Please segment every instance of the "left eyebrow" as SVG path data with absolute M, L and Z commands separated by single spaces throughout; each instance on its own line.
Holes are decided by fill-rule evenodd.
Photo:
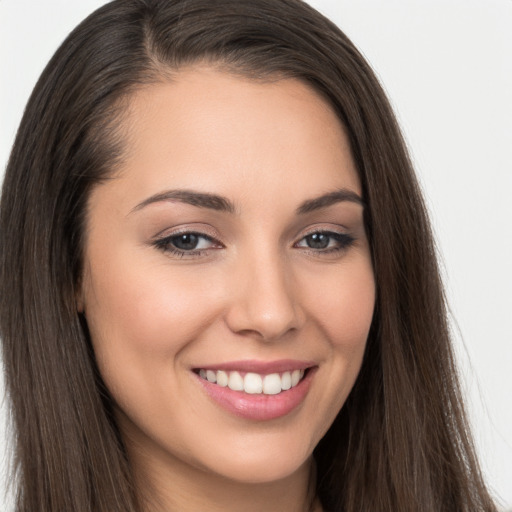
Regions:
M 306 201 L 299 206 L 296 211 L 297 215 L 301 215 L 324 208 L 328 207 L 339 202 L 344 202 L 346 201 L 355 203 L 361 205 L 364 209 L 365 204 L 361 196 L 351 190 L 345 189 L 340 189 Z

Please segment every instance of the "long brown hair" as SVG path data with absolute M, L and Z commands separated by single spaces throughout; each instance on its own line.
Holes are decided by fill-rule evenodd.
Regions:
M 482 479 L 469 436 L 450 343 L 444 299 L 429 222 L 420 191 L 391 108 L 374 74 L 351 42 L 336 26 L 300 0 L 115 0 L 94 12 L 72 32 L 53 57 L 35 87 L 18 132 L 6 172 L 0 209 L 0 328 L 8 394 L 12 408 L 16 447 L 14 464 L 17 494 L 17 512 L 135 512 L 140 510 L 123 444 L 113 417 L 111 399 L 97 371 L 85 321 L 77 314 L 76 295 L 82 270 L 87 201 L 91 190 L 112 174 L 123 157 L 123 138 L 119 130 L 127 98 L 139 86 L 168 78 L 182 66 L 203 62 L 258 80 L 292 77 L 305 81 L 326 97 L 346 128 L 368 206 L 365 220 L 370 242 L 377 287 L 376 308 L 362 369 L 348 400 L 314 453 L 318 469 L 317 492 L 325 510 L 341 512 L 372 511 L 495 511 Z

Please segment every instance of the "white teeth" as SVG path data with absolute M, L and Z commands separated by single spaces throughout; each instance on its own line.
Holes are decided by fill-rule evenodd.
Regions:
M 291 381 L 291 373 L 289 372 L 285 372 L 282 377 L 281 380 L 281 386 L 282 390 L 286 390 L 290 389 L 292 384 Z
M 244 382 L 242 378 L 238 372 L 234 371 L 229 374 L 228 386 L 231 390 L 238 391 L 243 391 L 244 389 Z
M 219 386 L 226 387 L 228 384 L 229 377 L 227 373 L 223 371 L 219 370 L 216 374 L 216 381 Z
M 244 377 L 237 371 L 228 372 L 221 370 L 216 371 L 200 369 L 199 376 L 208 381 L 216 384 L 222 387 L 228 387 L 232 390 L 237 391 L 243 391 L 249 394 L 258 394 L 275 395 L 294 387 L 298 384 L 305 374 L 305 370 L 298 370 L 284 372 L 281 374 L 276 373 L 264 375 L 250 372 L 246 373 Z
M 297 385 L 300 379 L 300 370 L 294 370 L 291 374 L 291 386 L 293 387 Z
M 258 394 L 262 393 L 263 389 L 263 385 L 262 378 L 260 375 L 253 373 L 247 373 L 244 378 L 244 392 L 251 394 Z
M 282 380 L 279 374 L 269 374 L 264 377 L 263 382 L 263 394 L 274 395 L 280 393 L 282 389 Z

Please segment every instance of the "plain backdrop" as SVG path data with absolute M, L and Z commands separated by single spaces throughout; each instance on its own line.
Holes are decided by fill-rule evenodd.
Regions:
M 456 347 L 475 436 L 485 475 L 503 509 L 512 508 L 512 339 L 512 168 L 512 0 L 310 0 L 312 4 L 340 26 L 369 60 L 389 95 L 403 129 L 428 202 L 439 244 L 453 320 Z M 4 170 L 10 148 L 27 99 L 45 64 L 70 30 L 89 13 L 106 2 L 99 0 L 0 0 L 0 177 Z M 7 412 L 4 404 L 0 409 L 0 495 L 5 484 L 6 458 L 10 447 L 4 424 Z M 12 511 L 8 495 L 0 504 L 0 510 Z M 0 380 L 0 394 L 3 398 L 3 386 Z

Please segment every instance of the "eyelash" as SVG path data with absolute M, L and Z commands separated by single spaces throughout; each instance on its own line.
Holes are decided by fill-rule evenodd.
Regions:
M 214 239 L 214 238 L 203 233 L 191 231 L 184 231 L 182 232 L 174 233 L 168 236 L 156 240 L 152 243 L 156 248 L 164 252 L 180 258 L 187 257 L 189 258 L 194 257 L 199 257 L 213 247 L 209 247 L 205 249 L 200 249 L 184 250 L 173 246 L 173 242 L 180 238 L 178 237 L 189 236 L 195 236 L 201 239 L 206 240 L 219 248 L 223 248 L 222 244 Z
M 203 233 L 191 231 L 177 232 L 170 235 L 153 241 L 153 245 L 158 249 L 164 252 L 180 258 L 195 258 L 203 256 L 206 252 L 213 248 L 217 249 L 225 247 L 212 237 Z M 318 256 L 338 253 L 346 250 L 355 243 L 355 238 L 351 235 L 325 230 L 316 230 L 304 235 L 299 241 L 294 244 L 294 247 L 299 248 L 298 244 L 304 241 L 309 237 L 320 236 L 327 236 L 329 239 L 328 245 L 333 239 L 338 244 L 334 247 L 319 249 L 308 247 L 303 247 L 308 252 Z M 212 244 L 212 247 L 200 249 L 183 250 L 176 247 L 172 243 L 184 236 L 195 236 Z
M 299 243 L 305 241 L 308 237 L 321 236 L 326 236 L 330 239 L 328 243 L 330 244 L 333 239 L 336 243 L 336 246 L 322 249 L 317 249 L 309 247 L 304 247 L 307 251 L 316 255 L 326 255 L 333 254 L 345 251 L 355 242 L 355 238 L 349 234 L 336 232 L 327 230 L 315 230 L 304 235 L 298 242 L 293 245 L 297 247 Z

